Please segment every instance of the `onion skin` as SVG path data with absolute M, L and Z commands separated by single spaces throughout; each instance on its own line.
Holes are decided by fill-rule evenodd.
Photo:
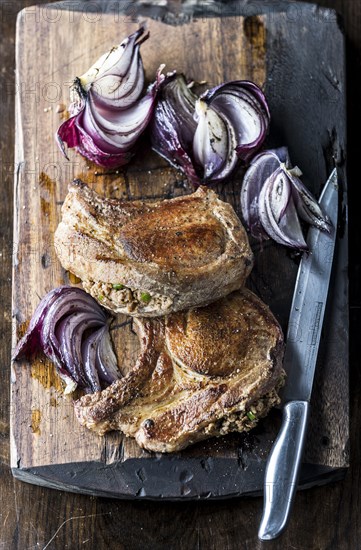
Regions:
M 237 165 L 238 159 L 247 163 L 262 145 L 268 132 L 270 120 L 270 114 L 266 99 L 260 88 L 252 82 L 239 80 L 224 83 L 202 94 L 199 100 L 199 104 L 206 104 L 207 108 L 196 108 L 196 118 L 198 125 L 193 142 L 193 153 L 198 164 L 198 171 L 203 182 L 208 183 L 222 181 L 230 177 Z M 216 130 L 212 134 L 209 129 L 213 127 L 212 120 L 216 121 Z M 202 141 L 201 131 L 204 139 L 203 152 L 200 145 Z M 225 147 L 219 147 L 219 142 L 223 139 Z
M 295 206 L 292 197 L 292 190 L 288 180 L 285 176 L 282 169 L 278 168 L 265 182 L 259 194 L 259 215 L 261 223 L 266 232 L 272 239 L 280 244 L 285 245 L 300 250 L 307 250 L 307 245 L 303 237 L 301 226 L 299 222 Z M 280 204 L 275 208 L 272 200 L 272 196 L 280 185 L 281 181 L 285 188 L 284 197 Z
M 141 25 L 139 29 L 127 37 L 116 47 L 114 47 L 100 57 L 79 79 L 79 83 L 86 94 L 96 84 L 96 93 L 98 97 L 115 100 L 128 95 L 133 86 L 129 84 L 128 76 L 132 66 L 137 72 L 139 62 L 142 63 L 139 53 L 139 48 L 140 44 L 149 38 L 149 33 L 145 34 L 145 27 Z M 114 76 L 115 80 L 111 82 L 115 87 L 110 86 L 109 76 Z M 140 96 L 141 90 L 140 90 L 136 99 Z M 133 85 L 138 84 L 134 80 Z M 136 74 L 134 76 L 140 76 Z
M 133 156 L 133 151 L 125 152 L 116 154 L 112 153 L 106 153 L 96 146 L 91 136 L 86 133 L 82 127 L 81 122 L 81 114 L 64 122 L 59 128 L 56 135 L 56 140 L 64 156 L 69 160 L 64 144 L 65 142 L 69 148 L 75 148 L 81 155 L 99 166 L 106 168 L 114 168 L 124 166 L 130 161 Z
M 111 317 L 90 295 L 80 288 L 68 286 L 63 286 L 49 292 L 40 302 L 30 322 L 28 330 L 16 346 L 12 358 L 15 361 L 25 357 L 31 357 L 39 352 L 43 352 L 55 365 L 59 375 L 65 383 L 64 393 L 70 393 L 79 387 L 88 392 L 99 391 L 102 387 L 98 377 L 107 385 L 120 378 L 121 374 L 117 366 L 117 361 L 112 346 L 109 331 Z M 104 357 L 100 366 L 98 364 L 98 347 Z
M 195 170 L 191 154 L 194 133 L 197 125 L 193 117 L 197 96 L 188 88 L 184 75 L 175 72 L 168 74 L 160 87 L 157 104 L 155 108 L 152 122 L 150 128 L 152 148 L 175 168 L 180 169 L 185 173 L 190 182 L 196 185 L 200 185 L 200 180 Z
M 181 169 L 193 185 L 208 184 L 224 181 L 232 175 L 239 161 L 247 162 L 261 146 L 267 134 L 270 120 L 269 110 L 264 94 L 254 83 L 247 81 L 233 81 L 225 83 L 207 91 L 198 98 L 186 87 L 183 75 L 171 74 L 166 78 L 160 91 L 160 98 L 156 108 L 151 130 L 153 149 L 174 166 Z
M 158 89 L 164 77 L 159 69 L 154 83 L 149 86 L 146 94 L 141 97 L 144 84 L 144 70 L 139 51 L 140 43 L 148 38 L 142 27 L 127 38 L 116 48 L 105 54 L 81 77 L 75 79 L 72 89 L 72 103 L 69 109 L 72 117 L 59 126 L 56 135 L 56 140 L 61 151 L 69 161 L 65 146 L 75 148 L 81 155 L 100 166 L 107 168 L 116 168 L 128 164 L 134 154 L 139 139 L 150 122 L 154 110 Z
M 307 251 L 307 245 L 303 236 L 299 216 L 308 223 L 315 226 L 324 231 L 329 232 L 330 228 L 329 220 L 323 213 L 317 201 L 300 180 L 301 171 L 297 167 L 292 169 L 287 148 L 283 147 L 278 149 L 265 151 L 257 155 L 252 161 L 244 177 L 241 193 L 241 207 L 243 218 L 252 236 L 260 240 L 270 238 L 283 245 L 302 251 Z
M 256 112 L 258 111 L 258 119 L 260 123 L 260 128 L 256 137 L 250 141 L 240 131 L 236 137 L 236 152 L 239 158 L 247 163 L 262 145 L 269 130 L 270 118 L 270 114 L 268 105 L 265 96 L 262 91 L 255 83 L 245 80 L 237 80 L 224 83 L 204 93 L 201 98 L 221 116 L 231 124 L 236 132 L 238 127 L 227 112 L 229 104 L 236 99 L 240 98 L 244 101 Z M 224 105 L 221 104 L 224 99 Z
M 63 289 L 65 287 L 60 287 L 53 290 L 46 295 L 46 299 L 41 300 L 32 317 L 27 331 L 17 345 L 12 356 L 13 360 L 19 359 L 23 357 L 30 356 L 36 353 L 41 345 L 42 347 L 40 327 L 42 327 L 47 311 L 58 296 L 65 292 Z
M 261 240 L 269 238 L 261 223 L 258 210 L 258 198 L 264 183 L 279 166 L 279 160 L 276 154 L 272 151 L 266 151 L 258 155 L 250 165 L 244 177 L 241 193 L 241 207 L 243 218 L 253 237 Z M 268 161 L 260 162 L 265 156 Z

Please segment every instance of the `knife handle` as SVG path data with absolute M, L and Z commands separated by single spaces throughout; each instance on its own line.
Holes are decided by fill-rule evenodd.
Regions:
M 268 457 L 265 475 L 263 515 L 258 534 L 259 540 L 270 540 L 279 536 L 287 524 L 297 487 L 299 472 L 305 440 L 309 410 L 309 403 L 305 401 L 290 401 L 284 407 L 281 429 Z

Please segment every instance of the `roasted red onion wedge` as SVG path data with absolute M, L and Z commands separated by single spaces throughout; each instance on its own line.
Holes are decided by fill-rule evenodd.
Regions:
M 133 155 L 138 140 L 149 123 L 155 106 L 155 101 L 158 88 L 164 77 L 159 69 L 155 82 L 148 89 L 146 94 L 141 98 L 144 85 L 144 72 L 139 50 L 140 43 L 148 38 L 142 27 L 123 41 L 120 45 L 102 56 L 82 77 L 76 78 L 72 87 L 72 103 L 69 110 L 73 116 L 62 124 L 57 131 L 56 138 L 61 150 L 66 157 L 65 143 L 69 148 L 75 147 L 82 155 L 99 165 L 110 168 L 127 164 Z
M 138 30 L 127 37 L 116 47 L 114 47 L 104 54 L 78 79 L 82 90 L 86 93 L 93 89 L 92 93 L 101 101 L 116 101 L 128 96 L 139 83 L 139 79 L 144 84 L 144 72 L 139 50 L 140 44 L 146 40 L 150 35 L 145 33 L 145 29 L 142 25 Z M 142 91 L 142 86 L 134 98 L 134 102 L 139 97 Z M 122 108 L 128 106 L 121 104 L 115 106 Z
M 291 247 L 303 250 L 307 250 L 307 245 L 305 241 L 292 197 L 292 190 L 288 179 L 281 168 L 278 168 L 265 182 L 259 194 L 259 215 L 261 224 L 269 236 L 277 242 Z
M 287 149 L 283 147 L 275 150 L 264 151 L 255 157 L 245 175 L 241 192 L 241 207 L 243 218 L 251 233 L 255 237 L 261 239 L 269 237 L 281 244 L 300 250 L 307 250 L 307 245 L 304 239 L 299 217 L 322 230 L 330 231 L 330 224 L 328 218 L 323 213 L 317 201 L 304 185 L 299 178 L 302 172 L 296 167 L 292 169 Z
M 150 127 L 151 131 L 151 136 L 152 148 L 172 165 L 178 169 L 182 169 L 192 183 L 199 184 L 199 178 L 195 171 L 191 156 L 193 138 L 197 125 L 194 119 L 194 110 L 197 97 L 187 85 L 184 75 L 174 72 L 167 75 L 160 88 L 157 104 L 154 111 L 153 120 Z
M 237 158 L 247 162 L 261 146 L 268 132 L 270 117 L 268 106 L 264 95 L 260 88 L 250 81 L 239 81 L 228 82 L 209 90 L 202 95 L 199 102 L 208 107 L 196 108 L 196 118 L 198 126 L 193 143 L 193 150 L 197 160 L 203 170 L 203 179 L 208 180 L 222 180 L 230 175 L 236 164 Z M 206 115 L 208 124 L 203 120 Z M 216 131 L 209 130 L 215 127 Z M 198 154 L 203 149 L 203 154 Z M 210 171 L 209 166 L 213 167 Z
M 70 393 L 78 386 L 89 392 L 99 391 L 102 387 L 99 378 L 107 385 L 120 378 L 121 374 L 118 368 L 109 333 L 111 319 L 108 314 L 90 295 L 80 288 L 67 286 L 63 286 L 49 292 L 40 302 L 30 322 L 28 330 L 18 344 L 13 354 L 13 360 L 17 360 L 23 357 L 29 357 L 41 351 L 55 364 L 59 375 L 65 383 L 65 393 Z
M 87 387 L 87 381 L 82 368 L 83 362 L 81 352 L 81 348 L 83 339 L 83 335 L 86 330 L 99 328 L 100 325 L 103 329 L 103 325 L 100 321 L 99 316 L 95 313 L 93 317 L 87 312 L 80 312 L 65 316 L 57 325 L 56 330 L 56 334 L 59 345 L 62 360 L 66 366 L 76 383 L 82 387 Z
M 268 130 L 270 117 L 266 100 L 261 90 L 250 81 L 236 81 L 228 82 L 207 91 L 199 98 L 189 89 L 183 76 L 172 74 L 167 77 L 161 88 L 160 99 L 156 108 L 152 125 L 152 147 L 173 165 L 181 169 L 192 183 L 209 183 L 224 180 L 232 174 L 239 159 L 247 161 L 263 143 Z
M 244 220 L 252 235 L 257 238 L 264 239 L 269 239 L 268 235 L 265 231 L 260 221 L 258 206 L 258 201 L 259 195 L 264 183 L 279 167 L 279 158 L 275 152 L 271 150 L 259 154 L 250 165 L 245 175 L 241 192 L 241 207 Z M 284 155 L 288 154 L 286 148 L 278 149 L 278 153 Z M 264 161 L 262 160 L 265 155 L 267 157 Z M 284 162 L 286 157 L 283 156 Z

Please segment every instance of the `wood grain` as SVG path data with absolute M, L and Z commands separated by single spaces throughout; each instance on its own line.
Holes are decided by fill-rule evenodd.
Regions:
M 64 173 L 70 166 L 74 177 L 80 177 L 99 191 L 115 197 L 125 196 L 129 199 L 176 195 L 190 190 L 178 174 L 153 155 L 140 155 L 127 170 L 117 175 L 109 176 L 74 153 L 70 152 L 70 165 L 62 158 L 52 138 L 60 118 L 55 108 L 46 101 L 49 79 L 58 83 L 66 82 L 70 74 L 79 74 L 105 50 L 138 27 L 137 22 L 114 26 L 111 15 L 105 16 L 94 32 L 80 14 L 72 14 L 82 39 L 75 47 L 66 52 L 67 25 L 43 24 L 35 48 L 40 52 L 36 60 L 25 46 L 33 30 L 21 16 L 18 22 L 18 87 L 22 88 L 36 74 L 40 96 L 24 103 L 19 93 L 17 106 L 18 122 L 17 164 L 21 166 L 16 181 L 16 207 L 17 215 L 15 225 L 14 309 L 16 313 L 16 337 L 21 336 L 25 325 L 39 298 L 54 287 L 67 282 L 68 277 L 57 260 L 52 241 L 53 233 L 60 219 L 60 208 L 71 176 Z M 90 472 L 104 471 L 103 465 L 138 457 L 143 458 L 152 456 L 143 452 L 131 441 L 114 434 L 102 438 L 81 428 L 74 420 L 71 400 L 63 398 L 53 367 L 45 362 L 14 366 L 16 381 L 14 385 L 14 451 L 12 463 L 16 475 L 23 477 L 31 468 L 35 475 L 52 479 L 56 468 L 50 468 L 47 474 L 38 469 L 48 465 L 66 465 L 67 469 L 61 470 L 59 485 L 65 475 L 72 486 L 78 483 L 76 471 L 89 464 L 89 491 L 109 490 L 109 475 L 102 481 Z M 225 22 L 219 18 L 172 28 L 160 22 L 148 20 L 147 25 L 155 45 L 167 36 L 170 46 L 164 49 L 161 60 L 171 69 L 175 67 L 195 79 L 205 78 L 213 85 L 232 78 L 231 70 L 236 63 L 241 77 L 254 79 L 256 74 L 265 81 L 265 57 L 258 55 L 254 64 L 247 48 L 247 36 L 236 31 L 243 25 L 243 18 L 232 18 Z M 134 365 L 139 346 L 129 329 L 114 333 L 116 349 L 120 349 L 119 360 L 125 372 Z M 153 48 L 144 48 L 143 60 L 148 78 L 155 74 L 160 61 L 158 51 Z M 191 44 L 194 36 L 198 45 L 191 59 L 184 45 Z M 27 128 L 34 129 L 35 138 L 29 142 L 24 137 Z M 132 486 L 127 493 L 125 487 L 119 488 L 119 493 L 134 494 L 140 491 Z M 228 31 L 232 39 L 228 41 L 217 39 Z M 256 28 L 247 32 L 257 41 Z M 60 47 L 65 55 L 66 64 L 60 60 Z M 71 431 L 73 437 L 70 444 L 68 435 Z M 60 96 L 59 102 L 66 101 L 66 97 Z M 223 454 L 228 455 L 227 444 Z M 41 220 L 40 227 L 34 220 Z M 217 48 L 209 47 L 214 42 Z M 115 322 L 122 323 L 123 317 Z
M 41 548 L 60 549 L 69 548 L 160 549 L 220 548 L 230 550 L 262 548 L 256 535 L 261 509 L 261 499 L 240 499 L 224 502 L 204 503 L 154 503 L 117 501 L 67 493 L 21 483 L 13 479 L 9 467 L 9 361 L 11 344 L 10 303 L 12 244 L 13 149 L 14 133 L 14 66 L 15 20 L 17 11 L 33 2 L 15 0 L 1 5 L 0 32 L 0 48 L 2 55 L 0 118 L 2 122 L 0 134 L 0 145 L 2 164 L 2 200 L 0 204 L 0 222 L 2 255 L 0 263 L 0 298 L 3 314 L 0 318 L 2 340 L 0 359 L 3 370 L 0 398 L 0 548 L 8 549 Z M 348 42 L 348 95 L 349 109 L 348 170 L 350 185 L 350 262 L 351 394 L 351 466 L 344 481 L 328 486 L 298 493 L 289 529 L 278 542 L 266 544 L 271 549 L 352 549 L 360 547 L 361 534 L 360 511 L 360 467 L 361 463 L 360 430 L 361 415 L 359 354 L 360 310 L 360 254 L 361 219 L 356 210 L 358 206 L 357 193 L 358 169 L 359 100 L 361 88 L 354 76 L 359 70 L 361 58 L 361 41 L 359 30 L 361 15 L 361 0 L 322 0 L 319 4 L 338 8 L 344 16 L 346 35 Z M 182 12 L 181 4 L 173 1 L 169 8 L 169 14 Z M 29 20 L 33 11 L 29 8 Z
M 48 9 L 45 19 L 40 8 L 35 8 L 33 16 L 39 21 L 36 37 L 25 11 L 18 18 L 17 45 L 17 123 L 15 200 L 13 299 L 14 323 L 14 344 L 22 334 L 41 296 L 56 286 L 69 282 L 69 274 L 64 272 L 57 260 L 52 240 L 69 181 L 74 177 L 83 179 L 97 190 L 109 196 L 132 199 L 174 196 L 192 191 L 183 178 L 152 153 L 141 150 L 129 167 L 116 173 L 101 170 L 72 151 L 69 163 L 63 159 L 54 142 L 53 135 L 61 120 L 56 105 L 67 102 L 67 86 L 73 75 L 81 74 L 102 52 L 137 28 L 137 22 L 125 20 L 114 25 L 114 13 L 103 13 L 95 26 L 80 12 L 60 11 Z M 95 494 L 152 498 L 194 498 L 256 493 L 261 490 L 266 456 L 279 427 L 275 413 L 247 440 L 240 435 L 208 442 L 174 456 L 158 457 L 140 450 L 132 441 L 115 434 L 99 437 L 76 424 L 70 399 L 64 397 L 53 367 L 45 360 L 13 365 L 12 468 L 16 477 L 39 484 Z M 318 183 L 313 189 L 317 193 L 331 165 L 331 155 L 339 155 L 338 164 L 341 168 L 344 137 L 342 111 L 330 130 L 328 118 L 333 101 L 343 107 L 342 36 L 326 11 L 320 25 L 333 25 L 336 38 L 324 49 L 325 60 L 334 59 L 321 77 L 312 57 L 318 46 L 320 38 L 304 49 L 297 78 L 309 78 L 308 89 L 314 96 L 311 106 L 299 97 L 296 83 L 289 78 L 285 86 L 285 75 L 291 75 L 299 51 L 296 34 L 304 33 L 302 21 L 290 22 L 286 12 L 269 15 L 211 17 L 187 21 L 175 26 L 152 18 L 146 20 L 151 37 L 150 47 L 143 46 L 142 53 L 147 79 L 151 81 L 161 61 L 197 81 L 206 80 L 209 87 L 236 78 L 250 79 L 266 87 L 273 117 L 272 141 L 282 140 L 288 144 L 296 162 L 306 167 L 305 178 Z M 308 461 L 320 467 L 316 470 L 304 469 L 302 484 L 324 480 L 333 468 L 344 468 L 347 464 L 347 353 L 340 364 L 340 352 L 326 334 L 327 350 L 319 370 L 320 389 L 316 399 L 320 402 L 311 425 L 307 454 Z M 269 305 L 286 329 L 297 265 L 284 248 L 270 244 L 258 250 L 256 267 L 249 282 Z M 139 344 L 128 329 L 112 332 L 123 371 L 133 367 Z M 329 313 L 332 327 L 345 326 L 337 307 L 345 308 L 344 276 L 337 275 L 334 288 L 338 302 Z M 219 193 L 239 211 L 239 175 L 231 182 L 218 188 Z M 313 28 L 321 22 L 307 8 L 302 15 L 308 26 L 305 44 L 313 37 Z M 336 396 L 333 379 L 335 368 L 344 381 L 340 394 Z M 339 239 L 340 262 L 338 268 L 339 275 L 345 262 L 345 239 Z M 76 26 L 78 41 L 68 41 L 69 23 Z M 337 403 L 345 403 L 344 409 L 334 419 L 332 410 Z M 307 148 L 305 144 L 312 136 L 315 146 Z M 331 78 L 337 79 L 338 86 L 328 85 Z M 282 64 L 275 64 L 273 59 L 282 59 Z M 162 44 L 160 51 L 151 44 Z M 325 97 L 316 98 L 321 90 Z M 323 147 L 324 159 L 320 162 Z

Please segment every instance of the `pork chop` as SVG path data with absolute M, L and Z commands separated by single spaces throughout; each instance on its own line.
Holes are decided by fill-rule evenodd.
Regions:
M 62 209 L 62 220 L 55 233 L 55 249 L 63 267 L 80 278 L 85 289 L 104 306 L 114 311 L 134 316 L 153 317 L 210 303 L 242 287 L 252 267 L 253 257 L 246 233 L 232 206 L 220 200 L 212 190 L 202 187 L 192 194 L 168 200 L 156 201 L 130 201 L 102 198 L 79 179 L 71 184 Z
M 75 410 L 79 421 L 85 426 L 101 435 L 110 430 L 120 430 L 128 436 L 134 437 L 140 446 L 148 450 L 160 452 L 171 452 L 180 450 L 200 440 L 234 431 L 245 431 L 254 427 L 279 400 L 277 390 L 283 385 L 284 373 L 282 369 L 283 347 L 283 335 L 278 323 L 266 305 L 249 290 L 243 288 L 206 307 L 172 314 L 164 318 L 148 319 L 140 318 L 134 319 L 142 348 L 135 366 L 128 374 L 101 392 L 85 396 L 75 402 Z

